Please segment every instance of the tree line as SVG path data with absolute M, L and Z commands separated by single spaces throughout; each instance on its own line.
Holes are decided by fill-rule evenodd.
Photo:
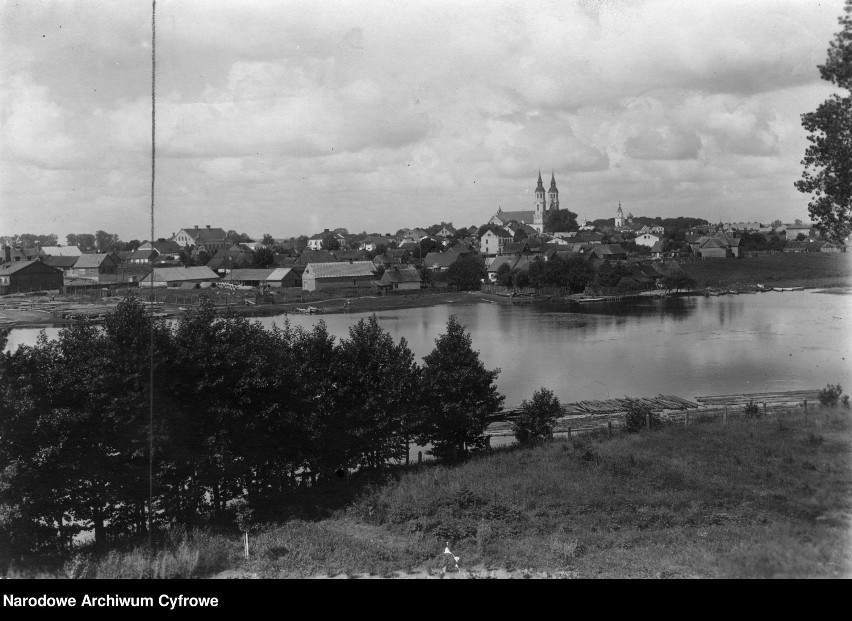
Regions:
M 350 327 L 348 338 L 336 341 L 321 321 L 311 330 L 286 326 L 269 330 L 240 316 L 218 315 L 206 300 L 171 325 L 150 317 L 141 302 L 129 297 L 107 316 L 102 328 L 80 324 L 63 329 L 54 341 L 41 334 L 35 344 L 0 355 L 0 530 L 19 551 L 66 545 L 78 531 L 93 529 L 97 542 L 148 532 L 149 432 L 153 438 L 153 515 L 156 528 L 179 524 L 191 527 L 224 513 L 234 501 L 246 502 L 259 519 L 274 517 L 300 487 L 325 484 L 356 469 L 383 469 L 389 461 L 407 457 L 409 441 L 432 444 L 432 453 L 442 460 L 457 460 L 484 446 L 485 417 L 499 409 L 503 401 L 494 384 L 500 369 L 486 370 L 462 325 L 452 316 L 430 354 L 418 365 L 404 338 L 395 342 L 373 316 Z

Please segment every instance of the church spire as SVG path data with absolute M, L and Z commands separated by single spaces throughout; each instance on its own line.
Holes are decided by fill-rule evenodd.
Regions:
M 541 191 L 543 194 L 544 190 L 543 183 L 541 175 L 541 171 L 539 169 L 538 180 L 536 190 L 536 192 Z
M 551 190 L 552 191 L 556 189 L 555 174 L 553 170 L 552 171 L 552 176 L 550 188 Z

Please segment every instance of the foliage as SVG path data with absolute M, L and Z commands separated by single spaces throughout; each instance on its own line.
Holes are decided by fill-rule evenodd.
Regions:
M 522 444 L 534 444 L 552 438 L 554 428 L 556 420 L 561 414 L 561 408 L 558 398 L 547 388 L 542 387 L 534 393 L 530 401 L 523 401 L 520 414 L 513 423 L 513 430 L 518 441 Z
M 546 216 L 545 229 L 548 232 L 559 232 L 574 231 L 578 230 L 578 225 L 576 220 L 577 214 L 566 209 L 561 209 L 553 211 L 549 211 Z
M 645 406 L 638 402 L 634 401 L 629 404 L 625 417 L 625 430 L 632 433 L 638 432 L 646 428 L 648 423 L 648 417 L 650 417 L 650 425 L 652 429 L 658 428 L 662 425 L 658 415 Z
M 268 268 L 274 266 L 275 256 L 274 252 L 271 248 L 260 247 L 254 253 L 252 263 L 252 268 Z
M 339 250 L 340 248 L 340 243 L 334 234 L 330 233 L 323 237 L 322 245 L 323 249 L 330 251 Z
M 679 290 L 683 289 L 688 290 L 694 288 L 696 285 L 696 280 L 680 268 L 672 269 L 661 279 L 661 284 L 668 290 Z
M 12 247 L 27 248 L 32 248 L 38 246 L 54 246 L 58 245 L 58 236 L 54 234 L 45 235 L 25 233 L 18 235 L 0 236 L 0 245 L 7 245 Z
M 262 239 L 261 243 L 266 246 L 270 247 L 275 245 L 275 241 L 273 236 L 269 233 L 265 233 L 262 238 Z
M 808 211 L 822 233 L 826 235 L 833 241 L 841 241 L 852 232 L 852 168 L 849 164 L 852 159 L 852 96 L 833 94 L 814 111 L 802 115 L 802 126 L 810 134 L 807 138 L 810 143 L 804 154 L 802 178 L 794 184 L 800 192 L 812 195 Z M 844 9 L 845 15 L 838 20 L 842 28 L 830 45 L 826 63 L 818 67 L 822 78 L 843 89 L 852 90 L 852 0 L 847 0 Z
M 66 236 L 67 246 L 77 246 L 81 251 L 85 252 L 95 250 L 96 244 L 95 235 L 86 233 L 80 234 L 69 234 Z
M 621 279 L 629 274 L 626 267 L 620 263 L 613 264 L 608 261 L 605 261 L 598 266 L 595 272 L 594 283 L 600 286 L 607 287 L 615 287 Z
M 479 258 L 470 254 L 466 254 L 457 259 L 454 263 L 450 265 L 446 272 L 447 282 L 451 285 L 457 286 L 462 290 L 478 290 L 483 280 L 487 275 L 484 264 Z
M 743 408 L 743 414 L 748 418 L 760 418 L 761 414 L 759 406 L 751 399 Z
M 424 410 L 422 422 L 417 435 L 420 444 L 433 443 L 432 454 L 442 457 L 463 458 L 469 451 L 484 447 L 484 431 L 487 424 L 486 417 L 498 410 L 504 399 L 497 391 L 495 381 L 500 369 L 487 370 L 472 347 L 471 337 L 458 322 L 455 316 L 451 314 L 446 327 L 446 333 L 438 337 L 434 350 L 424 358 L 421 376 L 421 402 Z
M 837 385 L 827 384 L 825 388 L 820 390 L 818 394 L 818 398 L 821 405 L 826 406 L 834 407 L 837 405 L 842 393 L 842 388 L 838 383 Z

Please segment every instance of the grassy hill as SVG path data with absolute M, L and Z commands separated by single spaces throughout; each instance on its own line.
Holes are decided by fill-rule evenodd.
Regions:
M 174 534 L 155 562 L 156 576 L 290 577 L 316 575 L 383 576 L 441 576 L 448 557 L 442 554 L 446 544 L 459 559 L 461 576 L 677 577 L 852 577 L 852 473 L 849 410 L 837 409 L 803 415 L 800 409 L 756 422 L 738 421 L 701 423 L 629 435 L 582 437 L 529 449 L 503 449 L 456 467 L 427 464 L 390 477 L 382 484 L 369 487 L 321 519 L 296 519 L 264 526 L 250 536 L 251 558 L 244 559 L 242 538 L 206 533 Z M 97 577 L 140 577 L 148 572 L 147 553 L 143 548 L 65 563 L 67 575 Z
M 709 259 L 684 265 L 684 270 L 697 281 L 698 287 L 731 287 L 761 284 L 768 286 L 797 286 L 820 287 L 852 286 L 852 253 L 827 254 L 823 253 L 783 253 L 742 259 Z

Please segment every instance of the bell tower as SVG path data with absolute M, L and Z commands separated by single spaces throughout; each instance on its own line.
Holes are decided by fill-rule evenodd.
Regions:
M 539 172 L 537 186 L 535 190 L 535 206 L 533 226 L 539 233 L 543 232 L 544 226 L 544 217 L 546 209 L 547 209 L 545 195 L 545 191 L 540 171 Z
M 619 201 L 617 212 L 615 218 L 615 224 L 614 222 L 615 227 L 620 227 L 624 226 L 624 216 L 620 202 Z
M 548 192 L 549 198 L 549 203 L 548 210 L 559 210 L 559 202 L 558 191 L 555 180 L 555 175 L 552 170 L 552 177 L 550 187 Z

